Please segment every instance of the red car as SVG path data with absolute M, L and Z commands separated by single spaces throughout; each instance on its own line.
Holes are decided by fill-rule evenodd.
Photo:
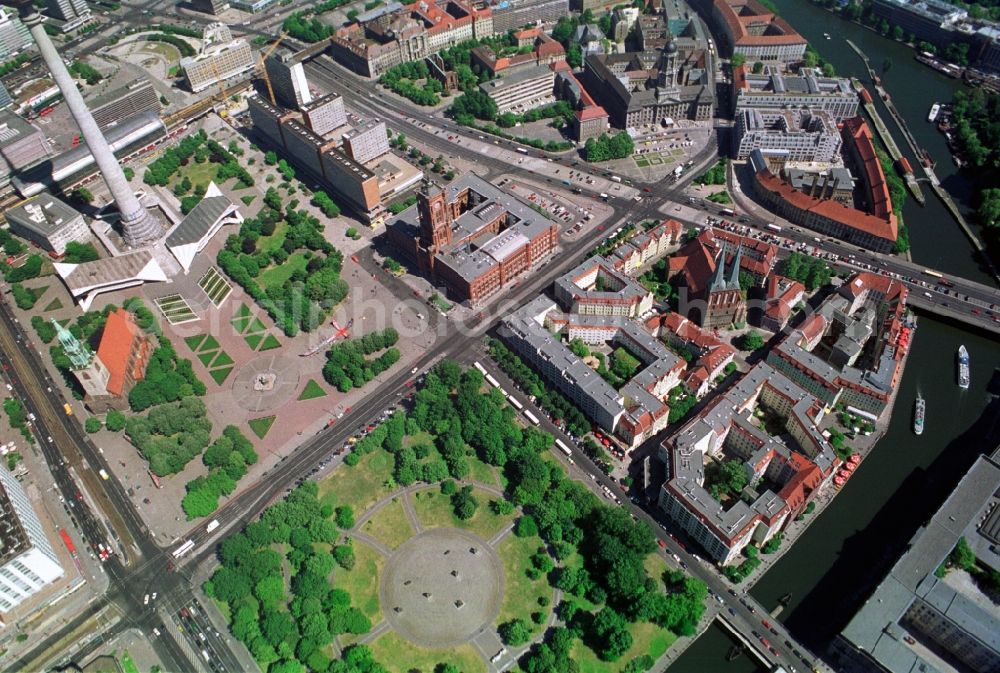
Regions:
M 769 641 L 764 637 L 760 635 L 759 639 L 762 644 L 766 647 L 770 647 Z
M 762 620 L 762 624 L 766 629 L 770 629 L 771 627 L 770 623 L 766 620 Z
M 658 539 L 657 542 L 660 547 L 665 549 L 666 546 L 664 541 L 662 539 Z
M 644 187 L 643 190 L 643 192 L 650 193 L 651 191 L 651 189 L 647 187 Z

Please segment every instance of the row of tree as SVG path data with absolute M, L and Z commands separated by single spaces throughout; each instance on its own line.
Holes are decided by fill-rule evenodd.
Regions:
M 181 503 L 183 509 L 189 520 L 194 518 L 207 516 L 218 508 L 218 497 L 231 494 L 235 489 L 238 481 L 247 474 L 248 468 L 257 462 L 258 456 L 251 443 L 236 426 L 230 425 L 225 428 L 220 436 L 202 453 L 202 461 L 209 469 L 208 475 L 197 478 L 187 483 L 185 487 L 187 492 Z
M 587 433 L 591 426 L 585 415 L 565 397 L 556 391 L 548 389 L 540 376 L 523 362 L 520 357 L 497 340 L 490 340 L 489 345 L 491 358 L 517 383 L 521 390 L 532 396 L 537 404 L 548 412 L 555 421 L 565 421 L 567 429 L 574 435 L 581 436 Z
M 149 463 L 151 472 L 161 477 L 180 472 L 186 465 L 209 445 L 212 423 L 207 417 L 204 403 L 200 398 L 188 396 L 173 404 L 165 404 L 154 408 L 145 416 L 134 415 L 127 420 L 125 430 L 131 442 Z
M 589 138 L 585 144 L 584 157 L 589 162 L 599 162 L 625 158 L 632 155 L 635 148 L 634 141 L 627 131 L 622 131 L 612 136 L 604 134 L 597 138 Z
M 323 375 L 325 380 L 342 392 L 346 392 L 355 387 L 361 387 L 396 363 L 400 357 L 398 349 L 392 348 L 398 340 L 398 333 L 391 327 L 384 330 L 370 333 L 358 339 L 345 340 L 332 346 L 327 353 L 327 361 L 323 369 Z M 364 357 L 382 350 L 386 351 L 371 361 Z

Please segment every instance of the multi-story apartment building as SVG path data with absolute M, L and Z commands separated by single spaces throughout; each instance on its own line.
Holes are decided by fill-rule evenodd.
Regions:
M 820 305 L 819 309 L 768 353 L 767 362 L 818 399 L 830 410 L 840 401 L 851 409 L 878 417 L 883 412 L 902 374 L 903 361 L 908 345 L 908 329 L 902 324 L 908 290 L 901 282 L 890 277 L 864 272 L 856 275 Z M 828 344 L 829 352 L 822 355 L 812 352 L 821 340 Z
M 390 147 L 385 123 L 377 119 L 367 119 L 359 125 L 344 133 L 342 137 L 344 149 L 349 156 L 360 164 L 364 164 L 384 155 L 389 152 Z
M 803 58 L 807 42 L 788 22 L 769 10 L 756 0 L 713 0 L 711 18 L 720 30 L 720 48 L 745 57 L 747 61 L 776 61 L 784 63 L 796 62 Z
M 204 13 L 217 16 L 230 7 L 228 0 L 191 0 L 191 5 L 194 10 Z
M 622 316 L 636 319 L 652 309 L 653 295 L 638 282 L 617 269 L 612 261 L 600 256 L 593 256 L 554 281 L 554 297 L 570 313 L 581 315 Z
M 27 28 L 19 19 L 16 12 L 6 7 L 0 7 L 0 60 L 5 60 L 17 54 L 33 43 L 31 36 Z
M 586 58 L 583 82 L 603 108 L 609 113 L 611 125 L 617 128 L 631 128 L 649 124 L 658 124 L 668 119 L 708 120 L 712 117 L 715 103 L 714 84 L 711 80 L 711 73 L 706 71 L 707 55 L 701 48 L 680 49 L 674 40 L 661 50 L 615 54 L 592 54 Z
M 6 211 L 5 216 L 11 228 L 16 234 L 36 243 L 41 247 L 60 256 L 65 253 L 66 244 L 70 242 L 82 242 L 91 239 L 91 233 L 81 213 L 49 194 L 44 194 L 29 201 L 13 206 Z
M 50 146 L 44 134 L 39 130 L 10 110 L 0 110 L 0 185 L 9 184 L 12 173 L 38 162 L 51 155 Z
M 108 92 L 88 102 L 88 106 L 92 115 L 100 128 L 104 130 L 120 123 L 144 112 L 149 111 L 159 114 L 161 107 L 160 99 L 150 80 L 145 78 Z
M 858 96 L 847 78 L 824 77 L 814 69 L 804 67 L 798 75 L 784 74 L 775 68 L 769 67 L 759 74 L 753 74 L 745 63 L 734 70 L 733 83 L 735 110 L 737 114 L 748 108 L 768 109 L 808 108 L 827 112 L 838 123 L 847 118 L 857 116 Z
M 878 218 L 888 219 L 893 214 L 893 206 L 887 181 L 875 148 L 873 136 L 867 124 L 861 116 L 844 120 L 841 131 L 846 162 L 855 168 L 855 174 L 859 176 L 862 188 L 860 202 L 865 211 Z
M 301 109 L 312 101 L 312 96 L 301 59 L 290 52 L 283 51 L 279 54 L 273 54 L 265 60 L 265 68 L 277 102 L 285 107 L 296 110 Z
M 226 24 L 211 24 L 205 28 L 204 44 L 200 53 L 192 57 L 184 57 L 180 63 L 191 90 L 196 93 L 254 69 L 254 62 L 251 47 L 244 38 L 233 39 Z
M 749 543 L 761 545 L 775 535 L 814 497 L 839 461 L 818 427 L 824 415 L 823 407 L 814 397 L 767 364 L 761 363 L 754 367 L 735 385 L 662 443 L 659 454 L 666 466 L 666 480 L 660 490 L 659 505 L 671 520 L 701 545 L 712 559 L 723 565 L 733 562 Z M 753 486 L 734 497 L 715 499 L 707 486 L 705 466 L 708 460 L 725 457 L 743 461 L 751 485 L 761 483 L 777 485 L 777 491 Z M 754 422 L 753 413 L 760 405 L 782 420 L 790 442 L 766 432 Z
M 327 141 L 297 121 L 295 114 L 276 107 L 258 97 L 249 98 L 249 110 L 255 132 L 285 154 L 294 164 L 307 170 L 329 188 L 331 196 L 341 205 L 357 213 L 373 226 L 382 222 L 385 212 L 380 196 L 377 176 L 344 153 L 337 145 L 337 140 Z
M 557 64 L 564 61 L 566 51 L 561 44 L 538 28 L 515 31 L 514 35 L 520 48 L 531 47 L 531 51 L 507 56 L 498 56 L 489 45 L 480 45 L 472 49 L 470 53 L 472 66 L 486 71 L 493 76 L 504 75 L 521 68 L 525 68 L 535 65 Z
M 63 576 L 64 572 L 36 513 L 21 484 L 10 471 L 0 469 L 0 610 L 7 612 Z
M 517 279 L 538 268 L 555 250 L 558 239 L 558 226 L 524 202 L 470 172 L 463 175 L 444 188 L 425 180 L 417 194 L 417 204 L 401 213 L 386 224 L 389 241 L 415 262 L 422 273 L 443 284 L 455 298 L 475 303 L 498 292 Z
M 764 149 L 787 151 L 787 161 L 805 161 L 832 162 L 839 156 L 842 140 L 835 121 L 829 114 L 821 110 L 780 110 L 755 108 L 743 110 L 736 116 L 734 157 L 739 160 L 746 160 L 754 150 Z
M 904 32 L 913 34 L 918 41 L 926 41 L 944 49 L 955 36 L 955 27 L 969 18 L 967 10 L 943 0 L 872 0 L 872 10 L 875 15 L 883 18 L 893 26 L 899 26 Z
M 555 73 L 550 65 L 534 65 L 519 68 L 496 79 L 490 80 L 479 85 L 481 90 L 489 96 L 496 104 L 500 114 L 507 112 L 523 113 L 529 110 L 555 101 L 554 93 Z
M 92 14 L 91 9 L 84 0 L 47 0 L 45 14 L 52 18 L 62 22 L 61 28 L 62 32 L 68 32 L 85 24 L 91 20 Z
M 828 199 L 849 207 L 853 207 L 854 201 L 854 178 L 850 171 L 843 167 L 836 166 L 815 171 L 796 168 L 786 168 L 781 176 L 794 188 L 811 197 L 819 199 Z
M 569 0 L 503 0 L 499 2 L 495 0 L 490 0 L 485 4 L 492 10 L 494 29 L 497 33 L 504 33 L 510 30 L 540 23 L 554 23 L 561 17 L 569 14 Z
M 696 356 L 684 374 L 683 381 L 690 393 L 700 398 L 709 392 L 716 377 L 724 374 L 725 367 L 734 360 L 736 353 L 734 348 L 715 335 L 714 330 L 703 329 L 678 313 L 672 312 L 665 316 L 657 315 L 647 320 L 646 325 L 653 335 L 657 336 L 675 348 L 686 348 Z
M 929 521 L 911 539 L 899 559 L 832 644 L 830 663 L 840 670 L 862 670 L 889 673 L 968 671 L 983 673 L 1000 670 L 1000 615 L 994 595 L 968 573 L 958 568 L 944 570 L 953 551 L 961 544 L 971 552 L 978 566 L 990 573 L 1000 573 L 997 533 L 1000 528 L 1000 448 L 990 454 L 978 456 L 973 465 Z
M 347 124 L 346 110 L 342 96 L 335 92 L 331 92 L 302 106 L 303 119 L 306 126 L 319 136 L 324 136 L 328 133 Z
M 396 3 L 374 10 L 358 18 L 358 22 L 338 29 L 331 39 L 331 55 L 340 63 L 351 70 L 368 77 L 379 77 L 391 67 L 406 62 L 421 60 L 444 49 L 473 38 L 479 39 L 494 35 L 493 16 L 490 8 L 477 9 L 461 0 L 451 0 L 439 3 L 432 0 L 421 0 L 412 4 L 401 6 Z

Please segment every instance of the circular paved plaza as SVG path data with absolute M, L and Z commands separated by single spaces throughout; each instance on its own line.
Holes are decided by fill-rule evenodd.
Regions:
M 300 378 L 299 359 L 293 356 L 265 355 L 248 362 L 239 371 L 233 383 L 233 397 L 240 406 L 251 412 L 263 412 L 279 407 L 290 399 L 296 392 Z
M 473 534 L 453 528 L 440 528 L 423 532 L 404 543 L 389 559 L 381 578 L 380 597 L 383 613 L 396 632 L 416 644 L 428 647 L 443 648 L 464 643 L 495 618 L 499 611 L 503 589 L 503 569 L 499 558 L 489 544 Z

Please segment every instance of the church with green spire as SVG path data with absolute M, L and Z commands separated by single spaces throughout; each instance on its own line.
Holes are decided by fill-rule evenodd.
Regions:
M 52 323 L 56 330 L 59 343 L 70 361 L 73 373 L 85 391 L 87 398 L 98 398 L 108 396 L 107 386 L 110 379 L 110 373 L 107 368 L 89 347 L 78 339 L 65 327 L 53 318 Z

